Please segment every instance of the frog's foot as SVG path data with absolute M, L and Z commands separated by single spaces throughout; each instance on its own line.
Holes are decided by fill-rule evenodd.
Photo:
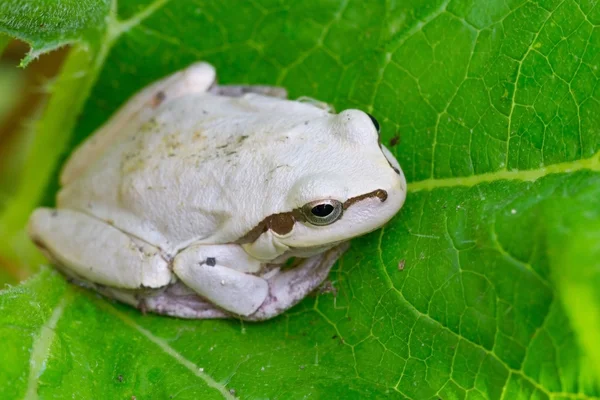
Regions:
M 68 276 L 102 285 L 126 289 L 157 288 L 168 285 L 173 277 L 168 263 L 162 256 L 159 249 L 144 242 L 129 236 L 107 223 L 77 211 L 61 209 L 37 208 L 31 216 L 28 225 L 28 234 L 36 245 Z
M 287 98 L 287 92 L 285 88 L 272 86 L 254 85 L 213 85 L 208 91 L 213 94 L 231 97 L 240 97 L 247 93 L 253 93 L 276 98 L 285 99 Z
M 254 313 L 243 318 L 243 319 L 257 321 L 268 319 L 280 314 L 298 303 L 309 293 L 318 287 L 327 277 L 331 268 L 337 260 L 349 247 L 349 243 L 343 243 L 321 254 L 313 256 L 302 261 L 299 265 L 292 268 L 281 271 L 274 270 L 269 272 L 264 277 L 268 280 L 269 291 L 268 296 L 262 304 Z

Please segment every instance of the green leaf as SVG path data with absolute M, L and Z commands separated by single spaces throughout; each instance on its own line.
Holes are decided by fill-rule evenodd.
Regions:
M 0 218 L 2 246 L 20 235 L 29 213 L 37 203 L 52 204 L 58 167 L 69 151 L 97 128 L 137 89 L 200 58 L 216 65 L 222 82 L 286 85 L 293 98 L 305 94 L 334 104 L 337 110 L 355 106 L 376 115 L 382 126 L 382 138 L 399 160 L 410 183 L 406 206 L 385 228 L 357 240 L 330 274 L 338 293 L 314 295 L 278 319 L 249 325 L 235 321 L 186 321 L 142 314 L 66 283 L 58 274 L 46 269 L 30 281 L 0 293 L 0 338 L 10 349 L 0 355 L 0 396 L 13 399 L 36 393 L 41 397 L 112 398 L 223 398 L 306 398 L 513 399 L 600 399 L 597 273 L 600 191 L 600 7 L 587 0 L 504 0 L 324 1 L 122 1 L 106 16 L 106 29 L 80 39 L 53 89 L 54 95 L 38 125 L 38 140 L 33 146 L 25 182 Z
M 600 248 L 600 209 L 593 204 L 595 200 L 581 199 L 577 198 L 549 205 L 549 214 L 558 223 L 555 229 L 548 230 L 548 244 L 552 270 L 555 282 L 568 315 L 578 336 L 579 342 L 585 353 L 585 357 L 581 360 L 583 368 L 589 368 L 596 377 L 600 377 L 600 317 Z M 597 194 L 592 190 L 593 195 Z
M 56 49 L 64 45 L 82 41 L 86 39 L 92 39 L 104 26 L 104 20 L 110 4 L 110 0 L 3 0 L 0 4 L 0 31 L 31 44 L 31 50 L 21 62 L 21 66 L 25 66 L 39 55 Z

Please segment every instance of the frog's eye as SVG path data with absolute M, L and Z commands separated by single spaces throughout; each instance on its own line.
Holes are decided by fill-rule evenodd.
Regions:
M 380 131 L 380 126 L 378 122 L 375 117 L 368 113 L 367 114 L 371 120 L 376 129 L 379 134 Z
M 341 217 L 343 210 L 343 204 L 339 201 L 331 199 L 325 199 L 311 202 L 306 204 L 302 207 L 302 213 L 307 221 L 313 225 L 320 226 L 328 225 L 336 221 Z

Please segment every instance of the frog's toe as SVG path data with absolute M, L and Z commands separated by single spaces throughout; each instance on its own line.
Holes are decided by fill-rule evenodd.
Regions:
M 324 253 L 319 254 L 306 259 L 299 265 L 294 268 L 275 273 L 267 279 L 269 287 L 269 295 L 263 303 L 254 313 L 247 317 L 243 318 L 247 320 L 266 320 L 278 315 L 300 302 L 306 295 L 318 287 L 327 277 L 332 266 L 348 247 L 347 242 L 335 247 Z
M 260 85 L 215 85 L 208 90 L 213 94 L 218 95 L 232 97 L 240 97 L 248 93 L 253 93 L 276 98 L 283 99 L 287 99 L 287 90 L 283 87 Z
M 307 96 L 302 96 L 298 98 L 297 97 L 296 101 L 303 103 L 309 104 L 317 108 L 323 109 L 329 113 L 335 113 L 335 109 L 333 105 L 318 100 Z

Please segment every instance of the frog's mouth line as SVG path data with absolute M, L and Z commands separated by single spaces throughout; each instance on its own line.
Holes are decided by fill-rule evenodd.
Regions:
M 280 235 L 285 235 L 291 231 L 296 221 L 306 221 L 300 208 L 295 210 L 271 215 L 261 221 L 245 235 L 234 242 L 237 244 L 245 244 L 254 242 L 265 232 L 270 230 Z M 388 197 L 388 192 L 382 189 L 378 189 L 371 192 L 350 198 L 343 203 L 343 210 L 346 210 L 353 205 L 361 201 L 371 198 L 379 198 L 380 202 L 385 202 Z

